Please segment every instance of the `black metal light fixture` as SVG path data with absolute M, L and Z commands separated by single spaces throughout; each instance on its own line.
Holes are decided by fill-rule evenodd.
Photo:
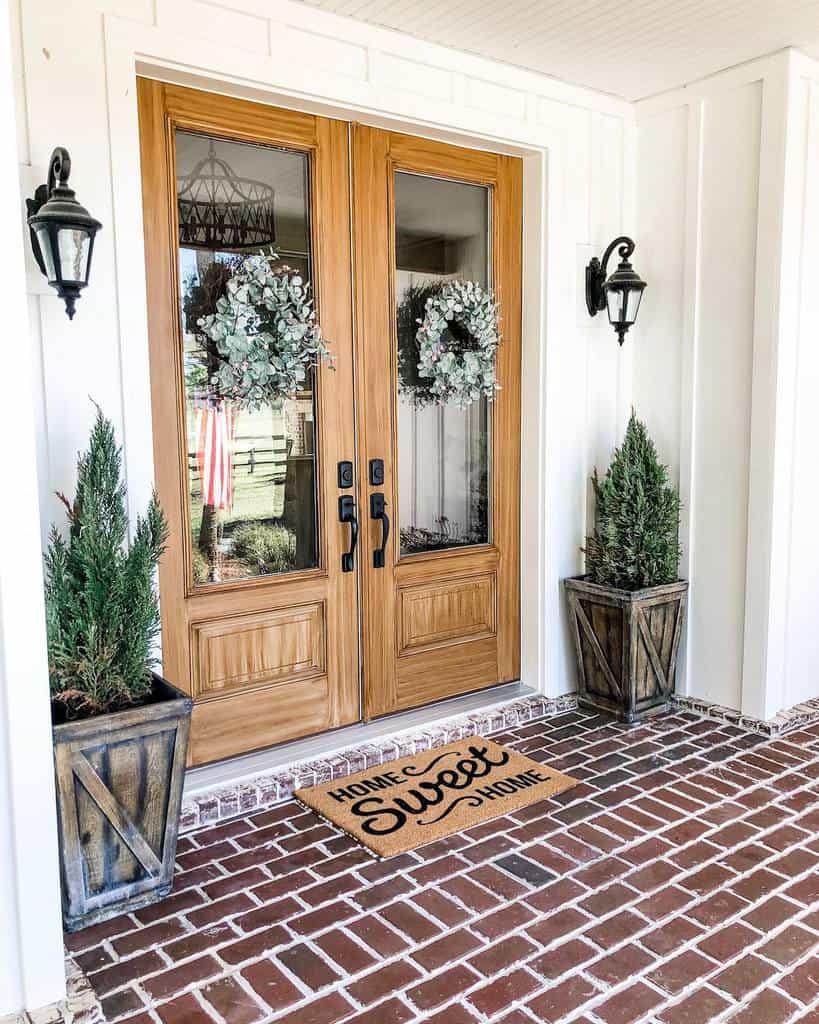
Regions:
M 601 260 L 594 256 L 586 268 L 586 300 L 589 313 L 592 317 L 607 307 L 610 322 L 618 336 L 619 345 L 623 344 L 626 333 L 635 321 L 646 284 L 633 269 L 629 259 L 635 248 L 634 240 L 626 236 L 618 236 L 606 249 Z M 612 275 L 607 278 L 607 264 L 612 253 L 618 245 L 621 261 Z
M 211 138 L 207 156 L 200 160 L 188 174 L 180 175 L 177 180 L 180 246 L 203 250 L 254 251 L 274 244 L 276 239 L 274 200 L 274 189 L 264 182 L 238 176 L 224 159 L 216 155 L 214 142 Z
M 69 319 L 73 319 L 76 300 L 88 282 L 95 236 L 102 225 L 76 200 L 74 191 L 67 185 L 72 163 L 66 148 L 58 147 L 53 152 L 50 160 L 47 183 L 38 187 L 33 198 L 26 201 L 33 253 L 38 265 L 50 284 L 64 301 Z

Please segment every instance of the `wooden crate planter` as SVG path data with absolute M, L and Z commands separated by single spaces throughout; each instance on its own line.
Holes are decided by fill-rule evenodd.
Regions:
M 579 671 L 579 703 L 613 713 L 622 721 L 633 722 L 644 712 L 668 705 L 674 691 L 678 652 L 686 613 L 688 584 L 686 580 L 632 592 L 599 585 L 582 576 L 564 580 L 569 603 L 570 617 Z
M 192 700 L 159 677 L 154 677 L 154 701 L 143 706 L 88 719 L 53 725 L 64 920 L 67 931 L 74 931 L 118 914 L 151 904 L 169 894 L 172 883 Z

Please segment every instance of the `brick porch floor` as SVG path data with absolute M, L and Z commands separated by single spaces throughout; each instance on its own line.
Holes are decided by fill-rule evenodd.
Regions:
M 404 1022 L 529 1024 L 533 1021 L 617 1024 L 656 1020 L 665 1024 L 819 1022 L 819 724 L 771 741 L 692 714 L 670 714 L 631 729 L 587 713 L 572 711 L 494 737 L 582 780 L 574 790 L 410 854 L 382 862 L 293 802 L 191 834 L 180 841 L 175 893 L 163 903 L 68 937 L 66 943 L 94 985 L 108 1020 L 134 1024 L 281 1021 L 291 1024 L 400 1024 Z

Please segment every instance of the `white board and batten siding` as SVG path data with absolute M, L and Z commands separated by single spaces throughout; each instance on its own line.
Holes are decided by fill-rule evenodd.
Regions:
M 818 65 L 788 50 L 715 76 L 687 88 L 637 104 L 639 229 L 642 257 L 651 269 L 651 291 L 641 313 L 642 343 L 635 356 L 634 398 L 682 488 L 684 571 L 692 580 L 683 686 L 690 693 L 762 718 L 819 694 L 816 580 L 819 576 L 819 541 L 810 519 L 817 498 L 816 446 L 819 436 L 818 361 L 808 337 L 816 335 L 819 304 L 802 267 L 814 267 L 819 245 L 819 179 L 816 152 L 819 145 Z

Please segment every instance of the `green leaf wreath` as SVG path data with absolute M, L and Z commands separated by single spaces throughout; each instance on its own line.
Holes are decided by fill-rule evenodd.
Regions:
M 320 358 L 332 365 L 332 358 L 323 338 L 314 307 L 309 282 L 305 282 L 300 274 L 288 268 L 273 269 L 272 262 L 279 258 L 273 254 L 244 257 L 226 284 L 225 294 L 216 301 L 217 312 L 198 319 L 198 327 L 215 345 L 220 361 L 211 379 L 222 398 L 250 411 L 294 397 L 305 384 L 310 370 Z
M 496 352 L 501 340 L 498 329 L 498 310 L 492 294 L 473 281 L 451 281 L 442 285 L 437 293 L 427 299 L 423 318 L 417 333 L 419 348 L 418 376 L 432 380 L 428 391 L 437 404 L 453 404 L 460 408 L 466 408 L 483 396 L 491 401 L 499 387 L 496 376 Z

